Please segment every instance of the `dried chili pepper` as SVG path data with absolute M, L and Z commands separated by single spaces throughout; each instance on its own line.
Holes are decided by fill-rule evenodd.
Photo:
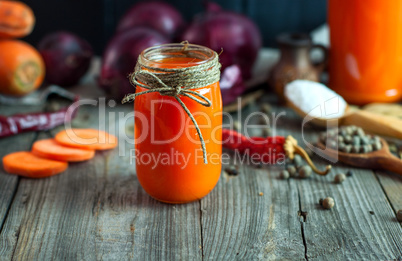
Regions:
M 71 112 L 68 111 L 68 106 L 57 111 L 48 113 L 42 112 L 22 114 L 16 114 L 8 117 L 0 115 L 0 138 L 9 136 L 24 132 L 30 131 L 45 130 L 51 129 L 64 123 L 70 120 L 76 116 L 77 110 L 74 110 Z M 80 100 L 78 96 L 74 97 L 74 102 Z
M 324 171 L 318 170 L 312 162 L 307 153 L 301 147 L 297 145 L 297 141 L 291 135 L 286 138 L 281 136 L 269 137 L 264 138 L 262 137 L 247 137 L 233 130 L 223 129 L 222 132 L 222 139 L 223 147 L 233 150 L 237 150 L 241 153 L 247 153 L 250 155 L 257 154 L 261 156 L 261 161 L 271 164 L 277 163 L 278 159 L 283 158 L 285 155 L 291 159 L 297 154 L 304 158 L 311 167 L 317 174 L 325 175 L 331 170 L 331 165 L 328 165 Z
M 285 152 L 283 148 L 285 142 L 284 138 L 279 136 L 275 137 L 269 137 L 265 138 L 259 137 L 247 137 L 233 130 L 223 129 L 222 132 L 222 136 L 223 146 L 228 149 L 237 150 L 241 153 L 247 153 L 251 155 L 257 154 L 261 156 L 261 161 L 266 162 L 273 164 L 277 162 L 280 157 L 284 158 Z

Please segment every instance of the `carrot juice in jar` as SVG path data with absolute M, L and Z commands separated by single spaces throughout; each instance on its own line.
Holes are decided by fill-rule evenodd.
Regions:
M 201 198 L 208 194 L 217 184 L 221 171 L 222 102 L 219 84 L 219 70 L 220 66 L 216 52 L 202 46 L 187 44 L 167 44 L 148 48 L 141 53 L 135 70 L 143 72 L 137 76 L 135 99 L 134 107 L 135 115 L 135 127 L 134 131 L 135 145 L 136 172 L 140 184 L 149 195 L 160 201 L 168 203 L 184 203 L 193 201 Z M 184 68 L 189 71 L 181 72 L 176 76 L 176 71 Z
M 329 86 L 342 96 L 350 103 L 361 105 L 373 102 L 391 102 L 398 101 L 402 96 L 402 0 L 355 0 L 351 1 L 329 0 L 329 9 L 328 20 L 330 31 Z

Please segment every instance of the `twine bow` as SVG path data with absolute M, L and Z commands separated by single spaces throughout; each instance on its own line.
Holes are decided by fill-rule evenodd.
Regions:
M 184 96 L 204 106 L 209 107 L 212 105 L 211 101 L 204 96 L 193 90 L 199 88 L 218 82 L 220 78 L 220 65 L 217 54 L 213 51 L 213 58 L 194 66 L 182 68 L 160 68 L 153 66 L 148 66 L 141 55 L 138 59 L 134 72 L 129 76 L 131 84 L 135 86 L 139 86 L 148 90 L 137 93 L 130 94 L 124 97 L 122 103 L 134 101 L 137 96 L 158 91 L 161 95 L 174 97 L 189 117 L 193 123 L 199 136 L 203 153 L 203 157 L 204 163 L 207 163 L 207 155 L 204 138 L 198 125 L 194 117 L 180 98 Z M 182 53 L 183 57 L 189 57 L 205 59 L 205 55 L 194 52 L 188 51 L 188 43 L 184 43 L 179 47 L 172 47 L 168 45 L 153 51 L 159 53 L 169 53 L 173 54 Z M 152 53 L 148 55 L 152 56 Z

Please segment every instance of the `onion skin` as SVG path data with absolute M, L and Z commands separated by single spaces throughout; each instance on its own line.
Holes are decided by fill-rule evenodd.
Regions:
M 59 85 L 65 87 L 77 84 L 84 74 L 88 71 L 93 54 L 93 50 L 88 42 L 73 34 L 68 32 L 55 32 L 44 37 L 38 45 L 38 49 L 44 60 L 46 68 L 46 74 L 45 78 L 47 83 Z
M 252 67 L 257 57 L 258 52 L 262 45 L 261 35 L 256 25 L 250 19 L 243 15 L 228 11 L 220 11 L 215 6 L 212 10 L 197 16 L 194 20 L 181 36 L 181 40 L 186 40 L 192 43 L 206 46 L 219 53 L 223 51 L 220 55 L 220 61 L 222 65 L 222 70 L 231 65 L 236 64 L 240 66 L 244 79 L 250 79 Z
M 220 86 L 222 97 L 222 101 L 224 106 L 236 101 L 237 97 L 241 95 L 246 89 L 246 87 L 243 80 L 241 70 L 239 66 L 237 65 L 232 65 L 225 68 L 222 73 L 220 81 Z
M 117 32 L 122 32 L 139 26 L 144 27 L 148 27 L 157 31 L 170 39 L 168 40 L 173 40 L 184 27 L 185 24 L 182 16 L 174 7 L 167 3 L 159 1 L 151 1 L 147 2 L 143 1 L 136 4 L 125 13 L 119 22 L 117 28 Z
M 168 41 L 170 40 L 158 32 L 149 28 L 137 27 L 121 33 L 116 34 L 110 41 L 105 50 L 102 60 L 102 64 L 100 77 L 98 83 L 107 93 L 109 98 L 122 99 L 126 94 L 133 93 L 135 90 L 128 79 L 128 75 L 133 72 L 138 57 L 143 50 L 149 47 L 170 42 Z

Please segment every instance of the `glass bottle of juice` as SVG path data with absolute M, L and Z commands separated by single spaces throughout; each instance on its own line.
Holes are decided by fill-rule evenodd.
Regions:
M 211 102 L 211 106 L 205 106 L 194 100 L 184 95 L 178 95 L 196 121 L 204 139 L 207 163 L 205 163 L 198 133 L 189 116 L 174 96 L 163 95 L 159 92 L 152 92 L 137 96 L 134 103 L 135 119 L 134 135 L 135 139 L 136 169 L 137 176 L 141 185 L 148 194 L 159 201 L 170 203 L 184 203 L 200 199 L 209 193 L 217 184 L 221 171 L 221 157 L 222 147 L 221 143 L 222 109 L 222 103 L 219 80 L 211 84 L 191 90 L 206 98 Z M 184 49 L 182 44 L 167 44 L 146 49 L 140 54 L 145 68 L 152 73 L 153 69 L 164 68 L 187 68 L 202 64 L 217 58 L 217 53 L 203 46 L 187 44 Z M 137 85 L 136 94 L 148 90 Z

